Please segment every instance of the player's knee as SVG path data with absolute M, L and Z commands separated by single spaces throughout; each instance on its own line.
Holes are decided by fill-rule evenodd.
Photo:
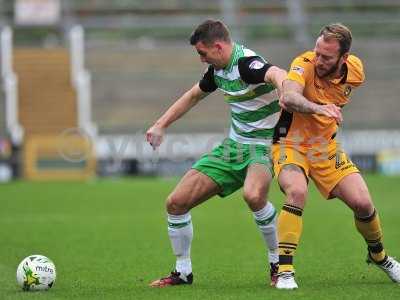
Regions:
M 291 204 L 295 205 L 297 207 L 303 208 L 306 200 L 307 194 L 307 187 L 305 186 L 293 186 L 289 188 L 285 191 L 285 192 L 287 196 L 287 201 Z
M 173 193 L 168 196 L 166 203 L 166 208 L 168 213 L 171 214 L 178 215 L 183 214 L 188 212 L 188 206 L 184 199 L 178 195 L 174 193 Z
M 261 209 L 264 205 L 265 207 L 266 197 L 265 192 L 260 190 L 254 189 L 256 190 L 245 190 L 243 194 L 243 198 L 244 198 L 248 205 L 253 211 L 259 209 Z
M 353 208 L 354 213 L 358 216 L 360 216 L 364 217 L 369 216 L 373 213 L 374 209 L 374 207 L 369 197 L 364 195 L 365 196 L 360 195 L 359 197 L 355 197 L 355 199 L 353 201 L 354 205 L 352 206 Z
M 367 188 L 365 187 L 355 187 L 354 191 L 351 195 L 350 204 L 349 206 L 353 209 L 354 213 L 358 216 L 368 216 L 373 213 L 374 207 L 369 193 Z

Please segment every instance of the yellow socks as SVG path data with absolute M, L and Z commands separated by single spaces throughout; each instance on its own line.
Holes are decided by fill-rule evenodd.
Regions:
M 355 216 L 355 224 L 357 229 L 364 238 L 368 246 L 369 253 L 371 257 L 375 262 L 379 262 L 383 261 L 386 255 L 383 246 L 382 239 L 383 235 L 382 232 L 379 218 L 375 209 L 373 214 L 368 217 L 362 218 Z
M 279 250 L 279 272 L 288 272 L 294 271 L 293 262 L 293 257 L 295 253 L 302 231 L 302 215 L 303 211 L 302 209 L 289 204 L 285 204 L 282 209 L 279 215 L 278 220 L 278 228 Z

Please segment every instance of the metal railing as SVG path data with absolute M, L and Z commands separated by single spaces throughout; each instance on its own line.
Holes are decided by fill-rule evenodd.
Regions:
M 23 129 L 18 121 L 18 80 L 16 75 L 13 70 L 13 66 L 12 62 L 13 56 L 13 35 L 10 27 L 7 26 L 1 29 L 0 37 L 1 45 L 1 71 L 6 103 L 6 127 L 12 141 L 15 145 L 19 145 L 22 141 L 24 133 Z

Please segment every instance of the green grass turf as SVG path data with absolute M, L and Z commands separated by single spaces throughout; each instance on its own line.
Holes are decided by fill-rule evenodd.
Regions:
M 312 185 L 304 219 L 304 234 L 295 260 L 299 290 L 290 292 L 275 290 L 266 285 L 266 262 L 263 241 L 239 192 L 226 199 L 214 198 L 192 211 L 195 234 L 192 250 L 192 256 L 195 278 L 194 286 L 159 289 L 148 288 L 147 284 L 161 275 L 165 275 L 172 269 L 174 261 L 167 236 L 164 206 L 164 199 L 176 183 L 176 180 L 131 178 L 133 179 L 99 180 L 88 183 L 38 183 L 16 182 L 0 186 L 0 299 L 280 299 L 342 299 L 400 299 L 400 285 L 395 285 L 380 271 L 365 264 L 365 245 L 353 226 L 352 213 L 339 201 L 324 201 Z M 399 177 L 366 176 L 366 178 L 380 212 L 385 234 L 385 245 L 391 255 L 400 257 L 400 197 Z M 50 257 L 56 264 L 58 276 L 55 286 L 48 292 L 29 293 L 20 291 L 15 282 L 16 267 L 22 258 L 32 254 L 42 254 Z M 281 206 L 283 197 L 274 181 L 270 195 L 277 208 Z

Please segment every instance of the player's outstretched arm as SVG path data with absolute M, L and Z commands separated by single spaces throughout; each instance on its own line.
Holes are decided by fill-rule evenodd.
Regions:
M 180 118 L 203 98 L 209 94 L 204 92 L 200 88 L 197 82 L 191 89 L 186 92 L 172 105 L 168 109 L 146 132 L 146 139 L 155 150 L 162 142 L 165 131 L 171 124 Z
M 283 93 L 280 99 L 280 103 L 281 107 L 290 112 L 298 112 L 303 113 L 324 115 L 325 116 L 334 118 L 339 125 L 342 121 L 342 116 L 341 109 L 334 104 L 330 104 L 322 105 L 312 102 L 303 96 L 303 92 L 304 88 L 301 84 L 293 80 L 287 79 L 283 83 Z

